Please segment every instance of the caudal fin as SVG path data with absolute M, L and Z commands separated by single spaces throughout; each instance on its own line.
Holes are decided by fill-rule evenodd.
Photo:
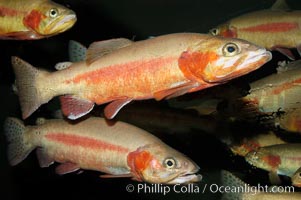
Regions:
M 20 105 L 21 105 L 22 115 L 23 119 L 25 119 L 31 115 L 41 104 L 45 102 L 41 96 L 41 94 L 36 87 L 36 81 L 37 77 L 40 72 L 40 71 L 32 66 L 28 63 L 17 57 L 12 57 L 12 60 L 11 60 L 13 68 L 15 73 L 16 79 L 16 84 L 19 97 Z M 46 102 L 49 101 L 50 100 L 46 100 Z
M 236 188 L 236 189 L 241 188 L 245 188 L 246 185 L 248 185 L 241 180 L 228 171 L 224 170 L 222 170 L 221 173 L 221 183 L 223 187 Z M 244 193 L 242 191 L 238 192 L 237 191 L 235 192 L 227 192 L 223 193 L 222 198 L 222 200 L 239 200 L 243 199 L 243 197 Z
M 7 118 L 4 125 L 4 129 L 6 137 L 8 144 L 8 148 L 7 152 L 8 158 L 9 163 L 13 166 L 16 165 L 25 159 L 30 152 L 35 148 L 28 140 L 27 142 L 24 136 L 24 135 L 26 128 L 23 123 L 23 122 L 15 118 Z

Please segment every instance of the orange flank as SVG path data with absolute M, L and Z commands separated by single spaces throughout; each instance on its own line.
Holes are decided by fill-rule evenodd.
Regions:
M 46 16 L 40 12 L 36 10 L 33 10 L 24 18 L 23 23 L 29 27 L 35 30 L 38 29 L 39 26 L 41 21 L 46 18 Z
M 290 31 L 294 29 L 299 29 L 299 24 L 294 22 L 277 22 L 273 23 L 270 23 L 258 25 L 240 29 L 240 31 L 257 32 L 283 32 Z
M 12 17 L 17 15 L 20 14 L 20 11 L 14 10 L 16 9 L 9 8 L 2 6 L 0 6 L 0 17 L 8 16 Z
M 69 146 L 75 146 L 87 148 L 92 149 L 98 149 L 102 151 L 115 151 L 124 153 L 128 153 L 130 150 L 127 148 L 122 147 L 117 145 L 115 145 L 105 142 L 91 138 L 76 135 L 72 134 L 58 133 L 48 133 L 45 137 L 50 140 L 57 142 L 62 143 Z
M 124 76 L 126 77 L 127 72 L 137 74 L 137 76 L 145 71 L 145 69 L 150 69 L 150 73 L 151 73 L 151 69 L 157 70 L 154 67 L 159 66 L 163 67 L 171 64 L 175 59 L 174 57 L 168 57 L 166 58 L 159 58 L 147 60 L 141 60 L 120 64 L 113 65 L 103 68 L 98 69 L 93 71 L 85 72 L 87 73 L 77 75 L 77 76 L 70 80 L 66 80 L 65 83 L 78 83 L 82 81 L 84 81 L 88 84 L 96 84 L 103 81 L 104 80 L 100 77 L 104 77 L 107 79 L 113 79 L 117 76 L 121 76 L 120 77 Z M 131 78 L 133 77 L 128 77 Z

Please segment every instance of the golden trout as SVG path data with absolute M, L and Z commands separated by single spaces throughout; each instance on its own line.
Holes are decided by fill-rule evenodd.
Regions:
M 39 163 L 41 167 L 47 167 L 55 161 L 61 163 L 56 169 L 57 174 L 66 174 L 80 169 L 95 170 L 106 173 L 105 177 L 130 177 L 135 180 L 153 183 L 159 183 L 170 184 L 196 182 L 201 180 L 201 175 L 196 174 L 200 168 L 194 162 L 184 155 L 173 149 L 154 136 L 147 132 L 134 126 L 122 122 L 118 122 L 110 127 L 103 118 L 89 118 L 76 124 L 72 124 L 62 119 L 56 120 L 40 120 L 37 126 L 24 126 L 23 122 L 15 118 L 7 118 L 5 125 L 5 130 L 8 142 L 8 158 L 11 165 L 15 165 L 21 162 L 33 150 L 37 148 L 37 152 Z
M 24 119 L 31 115 L 40 105 L 46 103 L 54 97 L 61 95 L 62 112 L 70 119 L 76 119 L 86 114 L 92 110 L 95 103 L 100 104 L 109 103 L 105 109 L 105 116 L 110 119 L 114 117 L 121 108 L 133 100 L 139 100 L 155 98 L 157 100 L 179 96 L 189 92 L 195 92 L 216 85 L 221 84 L 234 78 L 248 73 L 258 68 L 271 59 L 271 53 L 263 48 L 242 40 L 217 37 L 205 34 L 189 33 L 180 33 L 161 36 L 136 42 L 121 38 L 98 42 L 91 44 L 87 51 L 87 59 L 81 62 L 69 63 L 69 67 L 52 73 L 36 69 L 24 61 L 16 57 L 12 57 L 12 63 L 15 73 L 19 98 Z M 61 64 L 66 66 L 66 62 Z M 57 68 L 61 68 L 58 63 Z
M 63 6 L 48 0 L 0 0 L 0 39 L 32 40 L 39 39 L 52 36 L 63 32 L 71 28 L 75 24 L 76 20 L 76 14 L 71 10 Z
M 301 19 L 301 11 L 297 10 L 284 10 L 278 9 L 273 5 L 273 9 L 269 9 L 252 12 L 239 16 L 230 20 L 225 23 L 218 26 L 210 30 L 210 34 L 226 37 L 243 39 L 264 47 L 270 50 L 276 50 L 290 58 L 294 60 L 294 56 L 289 49 L 292 48 L 297 48 L 300 55 L 301 51 L 301 29 L 300 25 Z M 277 2 L 274 4 L 278 4 L 281 2 Z
M 281 144 L 264 147 L 262 147 L 256 150 L 252 151 L 247 154 L 245 158 L 247 162 L 254 166 L 276 174 L 283 175 L 291 177 L 301 166 L 301 144 L 295 143 L 291 143 L 287 144 Z

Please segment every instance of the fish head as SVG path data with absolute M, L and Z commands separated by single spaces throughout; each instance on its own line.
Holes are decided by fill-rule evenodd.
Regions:
M 246 74 L 257 69 L 267 62 L 272 59 L 272 54 L 264 48 L 253 44 L 244 40 L 238 39 L 210 36 L 207 40 L 197 43 L 186 51 L 182 53 L 178 61 L 181 70 L 188 79 L 196 81 L 200 83 L 219 84 Z
M 69 29 L 74 25 L 77 20 L 75 12 L 61 5 L 55 3 L 51 1 L 47 1 L 39 1 L 31 7 L 33 7 L 24 18 L 23 22 L 25 26 L 32 30 L 41 37 L 52 36 L 63 32 Z
M 276 155 L 269 153 L 266 149 L 262 148 L 257 149 L 259 150 L 255 150 L 250 152 L 245 156 L 245 160 L 250 164 L 258 168 L 260 168 L 271 172 L 277 172 L 278 169 L 280 164 L 281 164 L 281 159 L 279 155 Z
M 201 181 L 202 175 L 196 174 L 199 170 L 199 166 L 190 159 L 184 155 L 173 149 L 164 145 L 153 144 L 138 148 L 136 151 L 132 152 L 128 155 L 128 165 L 130 166 L 134 179 L 151 183 L 173 184 L 182 183 L 189 183 Z
M 233 153 L 237 155 L 244 156 L 246 155 L 251 151 L 258 149 L 260 146 L 259 144 L 254 141 L 255 142 L 251 141 L 242 141 L 244 142 L 240 145 L 232 145 L 230 148 L 230 149 Z
M 293 175 L 291 178 L 292 185 L 297 187 L 301 187 L 301 168 L 299 168 Z
M 209 34 L 210 34 L 214 36 L 220 36 L 228 38 L 237 38 L 237 28 L 235 27 L 230 25 L 229 23 L 224 23 L 226 24 L 222 24 L 216 27 L 209 30 Z

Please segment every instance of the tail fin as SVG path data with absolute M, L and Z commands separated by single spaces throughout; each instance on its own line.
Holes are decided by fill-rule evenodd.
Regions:
M 15 73 L 16 79 L 16 84 L 19 97 L 19 101 L 21 106 L 22 114 L 23 119 L 25 119 L 31 115 L 41 104 L 45 103 L 50 100 L 43 100 L 40 93 L 36 87 L 36 80 L 37 76 L 40 72 L 40 71 L 32 66 L 28 63 L 17 57 L 12 57 L 12 65 Z
M 244 188 L 247 184 L 245 183 L 241 180 L 228 171 L 224 170 L 222 170 L 221 173 L 221 184 L 225 187 L 234 187 L 238 189 L 239 188 Z M 243 199 L 244 192 L 225 192 L 222 197 L 223 200 L 236 200 Z
M 4 129 L 8 144 L 8 149 L 7 153 L 9 162 L 12 166 L 16 165 L 25 159 L 31 151 L 35 148 L 34 145 L 33 145 L 26 141 L 25 136 L 24 138 L 25 129 L 26 129 L 22 121 L 19 120 L 15 118 L 7 118 L 4 125 Z

